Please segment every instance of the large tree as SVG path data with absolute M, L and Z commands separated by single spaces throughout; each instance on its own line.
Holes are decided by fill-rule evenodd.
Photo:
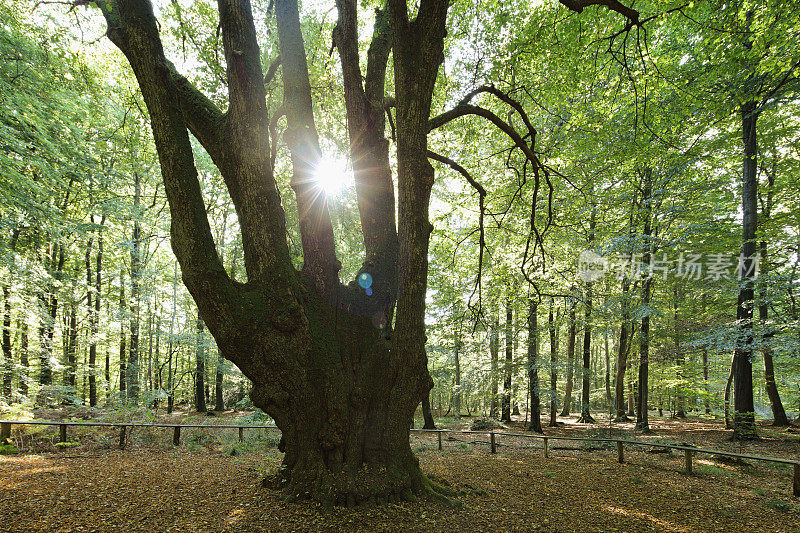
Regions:
M 152 7 L 148 0 L 95 0 L 108 22 L 108 37 L 126 56 L 138 81 L 151 121 L 172 218 L 171 241 L 185 283 L 223 356 L 236 364 L 253 381 L 252 402 L 271 415 L 282 432 L 280 448 L 286 454 L 276 482 L 292 498 L 310 498 L 324 502 L 348 503 L 444 492 L 424 478 L 407 440 L 414 410 L 433 385 L 427 370 L 424 324 L 430 226 L 427 213 L 434 174 L 427 142 L 428 131 L 464 115 L 480 115 L 504 130 L 532 163 L 536 160 L 531 144 L 495 115 L 468 102 L 483 90 L 475 91 L 451 111 L 430 119 L 434 88 L 443 55 L 449 0 L 422 0 L 413 16 L 404 0 L 390 0 L 376 13 L 373 37 L 362 69 L 358 38 L 357 3 L 353 0 L 336 0 L 339 18 L 332 38 L 341 62 L 349 139 L 365 253 L 364 263 L 350 284 L 341 284 L 332 224 L 325 196 L 312 179 L 321 157 L 297 0 L 274 0 L 284 97 L 279 115 L 268 115 L 260 48 L 249 0 L 218 0 L 218 9 L 226 66 L 229 107 L 222 112 L 166 59 Z M 222 265 L 211 233 L 188 132 L 202 144 L 223 176 L 240 224 L 247 282 L 235 282 Z M 291 155 L 291 185 L 296 199 L 303 258 L 302 269 L 294 268 L 286 238 L 286 219 L 276 181 L 277 136 L 270 126 L 283 114 L 287 123 L 283 138 Z M 397 160 L 397 215 L 383 112 L 393 105 Z M 591 4 L 604 4 L 638 24 L 638 14 L 613 0 L 561 1 L 576 12 Z M 389 52 L 393 54 L 394 98 L 385 98 L 385 81 Z

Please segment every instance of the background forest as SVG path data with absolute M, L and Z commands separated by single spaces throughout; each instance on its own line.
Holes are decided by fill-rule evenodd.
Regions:
M 800 412 L 800 271 L 800 115 L 797 70 L 800 60 L 800 5 L 793 2 L 655 2 L 636 5 L 649 18 L 634 28 L 612 10 L 587 8 L 579 16 L 555 1 L 454 2 L 433 107 L 435 115 L 469 97 L 531 142 L 543 167 L 536 174 L 506 134 L 473 115 L 458 118 L 429 134 L 436 175 L 431 205 L 432 232 L 427 317 L 429 370 L 435 384 L 428 403 L 435 416 L 473 415 L 538 420 L 538 416 L 609 413 L 620 420 L 632 415 L 645 430 L 648 410 L 679 417 L 694 414 L 732 417 L 732 355 L 745 344 L 751 353 L 756 416 L 785 424 Z M 247 406 L 250 385 L 237 368 L 221 357 L 182 281 L 169 245 L 169 213 L 147 113 L 127 62 L 105 37 L 97 12 L 58 3 L 1 1 L 0 8 L 0 282 L 2 286 L 2 408 L 12 413 L 64 403 L 111 407 L 188 407 L 201 412 Z M 340 64 L 330 45 L 337 12 L 325 2 L 304 2 L 304 35 L 325 165 L 318 171 L 335 227 L 342 281 L 354 278 L 363 260 L 355 193 L 347 155 Z M 219 106 L 227 97 L 215 8 L 210 1 L 154 1 L 168 58 Z M 237 216 L 217 170 L 198 143 L 194 150 L 212 231 L 223 262 L 234 279 L 244 279 Z M 254 2 L 267 86 L 268 110 L 281 107 L 274 19 L 266 2 Z M 295 264 L 303 263 L 288 165 L 276 167 Z M 742 321 L 740 292 L 752 283 L 754 298 L 743 306 L 755 318 Z M 361 33 L 370 32 L 373 2 L 365 1 Z M 757 249 L 757 266 L 742 258 L 743 232 L 746 244 Z M 743 183 L 754 197 L 757 218 L 742 201 Z

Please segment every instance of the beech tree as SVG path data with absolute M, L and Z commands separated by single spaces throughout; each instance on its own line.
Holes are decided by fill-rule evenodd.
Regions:
M 106 18 L 109 39 L 125 54 L 138 81 L 150 119 L 172 217 L 171 241 L 184 281 L 223 356 L 237 365 L 254 383 L 250 399 L 273 417 L 282 434 L 283 467 L 274 481 L 292 499 L 309 498 L 330 504 L 447 493 L 423 476 L 407 440 L 414 410 L 433 385 L 427 370 L 424 323 L 429 238 L 432 228 L 427 216 L 434 173 L 429 157 L 451 165 L 452 161 L 428 152 L 427 133 L 459 117 L 477 114 L 507 133 L 535 168 L 534 131 L 521 108 L 517 109 L 528 127 L 527 140 L 490 111 L 469 103 L 472 98 L 492 88 L 474 90 L 453 109 L 431 119 L 434 88 L 444 51 L 449 0 L 422 0 L 413 16 L 404 0 L 390 0 L 376 12 L 373 35 L 362 70 L 355 0 L 337 0 L 338 20 L 332 39 L 341 62 L 350 147 L 365 254 L 363 265 L 347 285 L 341 283 L 329 208 L 313 177 L 321 158 L 297 0 L 274 0 L 284 97 L 280 114 L 269 116 L 265 101 L 265 73 L 249 0 L 218 0 L 219 22 L 224 49 L 229 105 L 223 112 L 166 59 L 152 6 L 148 0 L 93 0 Z M 189 132 L 203 145 L 223 177 L 239 221 L 247 282 L 234 281 L 222 264 L 213 239 L 195 165 Z M 276 181 L 277 135 L 270 125 L 285 115 L 286 129 L 282 137 L 291 155 L 291 187 L 296 198 L 303 257 L 302 269 L 294 268 L 286 240 L 287 225 Z M 393 106 L 397 164 L 397 212 L 385 125 L 385 108 Z M 577 13 L 589 5 L 605 5 L 638 25 L 638 13 L 612 0 L 560 0 Z M 390 51 L 393 58 L 394 96 L 386 97 L 386 71 Z

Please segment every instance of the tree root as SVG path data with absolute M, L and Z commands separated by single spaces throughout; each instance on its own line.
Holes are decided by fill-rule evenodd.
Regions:
M 448 488 L 445 480 L 432 479 L 422 473 L 416 461 L 412 464 L 395 464 L 390 467 L 391 471 L 384 469 L 370 470 L 362 468 L 359 476 L 349 478 L 341 471 L 339 476 L 335 476 L 323 466 L 306 464 L 298 469 L 296 465 L 292 472 L 282 467 L 277 473 L 262 480 L 261 486 L 280 492 L 279 499 L 291 503 L 307 500 L 319 502 L 326 509 L 338 505 L 350 507 L 361 505 L 367 506 L 408 501 L 417 502 L 421 499 L 429 499 L 450 507 L 459 508 L 463 505 L 457 498 L 465 493 Z

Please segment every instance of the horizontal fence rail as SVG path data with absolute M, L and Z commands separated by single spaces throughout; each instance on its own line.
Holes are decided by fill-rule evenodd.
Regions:
M 624 446 L 635 446 L 676 450 L 683 450 L 685 459 L 685 472 L 693 473 L 693 456 L 697 454 L 715 455 L 757 461 L 793 465 L 793 495 L 800 498 L 800 461 L 788 459 L 738 453 L 684 445 L 648 442 L 607 437 L 586 437 L 541 435 L 483 430 L 423 429 L 411 428 L 411 432 L 437 434 L 438 449 L 442 451 L 442 435 L 451 433 L 489 435 L 490 453 L 496 453 L 497 443 L 497 436 L 515 437 L 542 440 L 543 457 L 549 458 L 549 440 L 601 442 L 615 443 L 618 463 L 625 463 Z M 224 429 L 238 429 L 238 440 L 243 442 L 245 429 L 279 429 L 274 425 L 248 425 L 222 424 L 218 425 L 196 424 L 181 424 L 126 422 L 101 422 L 51 421 L 34 420 L 30 421 L 0 421 L 0 442 L 10 437 L 12 426 L 36 425 L 49 426 L 59 426 L 59 443 L 67 442 L 67 428 L 71 426 L 80 427 L 120 427 L 120 449 L 124 449 L 129 428 L 173 428 L 173 445 L 179 447 L 181 428 Z

